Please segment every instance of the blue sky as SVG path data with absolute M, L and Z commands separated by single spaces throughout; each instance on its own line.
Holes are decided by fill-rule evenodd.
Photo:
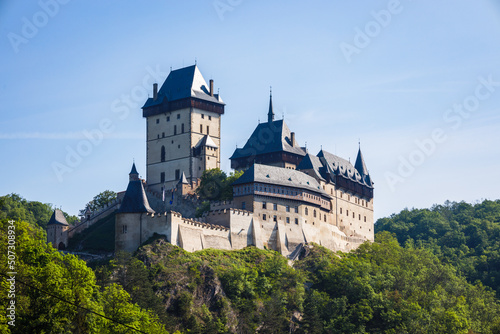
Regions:
M 322 148 L 354 162 L 360 140 L 366 163 L 375 184 L 375 217 L 384 217 L 407 207 L 427 207 L 446 200 L 471 202 L 499 198 L 500 140 L 500 4 L 494 0 L 394 1 L 290 1 L 204 0 L 162 2 L 54 0 L 23 2 L 10 0 L 0 3 L 0 113 L 0 148 L 2 153 L 0 194 L 17 193 L 28 199 L 51 203 L 74 215 L 96 194 L 106 189 L 121 191 L 126 188 L 131 165 L 134 158 L 141 176 L 145 176 L 145 123 L 140 110 L 155 80 L 161 85 L 169 70 L 191 65 L 196 61 L 206 80 L 212 78 L 226 104 L 222 125 L 222 168 L 230 172 L 229 157 L 236 146 L 242 146 L 260 120 L 266 119 L 269 89 L 272 84 L 274 106 L 278 119 L 283 116 L 299 142 L 315 154 Z M 76 158 L 68 152 L 83 153 Z

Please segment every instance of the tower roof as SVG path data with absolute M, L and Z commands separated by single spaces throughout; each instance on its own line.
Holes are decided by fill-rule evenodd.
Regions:
M 188 98 L 196 98 L 219 104 L 224 104 L 219 94 L 210 93 L 210 89 L 198 68 L 196 65 L 186 67 L 171 71 L 158 92 L 157 99 L 152 98 L 148 98 L 143 108 L 145 108 L 161 104 L 163 103 L 165 99 L 170 102 Z
M 364 160 L 363 156 L 361 152 L 361 149 L 359 148 L 356 160 L 355 165 L 356 170 L 363 176 L 369 174 L 366 166 Z
M 62 211 L 58 209 L 55 209 L 54 212 L 46 226 L 51 225 L 60 225 L 67 226 L 69 225 L 66 220 Z
M 345 178 L 367 186 L 373 189 L 373 185 L 370 178 L 364 177 L 368 174 L 363 175 L 348 161 L 324 150 L 321 150 L 317 155 L 320 159 L 323 165 L 328 168 L 325 170 L 336 175 L 339 175 Z
M 135 164 L 135 162 L 134 162 L 130 173 L 128 174 L 131 175 L 139 175 L 139 173 L 137 171 Z
M 259 124 L 250 137 L 243 148 L 237 148 L 231 157 L 230 160 L 246 157 L 264 154 L 276 152 L 286 152 L 305 157 L 306 153 L 296 142 L 292 143 L 292 139 L 291 132 L 283 119 L 275 121 Z
M 138 174 L 134 163 L 130 174 L 129 183 L 118 212 L 121 213 L 143 213 L 147 212 L 154 213 L 154 210 L 150 207 L 144 188 L 142 181 L 137 177 L 131 177 Z
M 211 135 L 205 135 L 195 146 L 195 148 L 203 147 L 205 146 L 214 148 L 218 148 L 218 147 L 211 137 L 209 136 Z

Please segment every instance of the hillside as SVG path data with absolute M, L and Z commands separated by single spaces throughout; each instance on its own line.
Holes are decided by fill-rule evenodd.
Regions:
M 424 247 L 432 251 L 441 261 L 452 265 L 471 282 L 479 281 L 483 284 L 492 288 L 500 295 L 500 200 L 492 201 L 487 200 L 476 204 L 469 204 L 464 202 L 456 203 L 447 202 L 443 205 L 436 205 L 429 209 L 419 209 L 405 210 L 388 218 L 380 219 L 375 226 L 375 232 L 389 231 L 396 236 L 400 244 L 412 244 L 419 247 Z

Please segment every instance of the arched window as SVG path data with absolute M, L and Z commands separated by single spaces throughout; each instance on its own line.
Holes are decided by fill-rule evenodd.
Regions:
M 313 217 L 316 218 L 316 210 L 313 210 Z
M 165 162 L 165 146 L 162 146 L 161 149 L 161 162 Z
M 305 211 L 305 215 L 308 215 L 308 209 L 306 206 Z

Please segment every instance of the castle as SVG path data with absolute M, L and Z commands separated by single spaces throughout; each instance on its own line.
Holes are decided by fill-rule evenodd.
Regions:
M 194 192 L 199 185 L 202 172 L 220 166 L 221 120 L 225 106 L 219 94 L 215 94 L 213 79 L 207 84 L 196 65 L 171 71 L 160 89 L 154 83 L 153 93 L 142 108 L 147 127 L 146 135 L 147 151 L 146 180 L 141 180 L 134 163 L 130 172 L 127 190 L 116 204 L 115 251 L 134 251 L 144 242 L 155 234 L 164 235 L 169 242 L 191 252 L 207 248 L 238 249 L 251 245 L 275 250 L 292 258 L 304 243 L 315 242 L 332 250 L 348 251 L 357 248 L 362 242 L 374 240 L 373 201 L 373 183 L 359 148 L 355 164 L 322 150 L 315 156 L 299 145 L 294 132 L 291 132 L 284 120 L 275 120 L 271 94 L 267 121 L 258 125 L 244 146 L 235 150 L 230 159 L 232 169 L 244 171 L 243 175 L 233 183 L 233 202 L 211 203 L 211 210 L 199 218 L 193 218 L 196 207 L 200 203 Z M 63 229 L 68 230 L 64 224 L 49 224 L 51 235 L 47 237 L 54 245 L 67 244 Z

